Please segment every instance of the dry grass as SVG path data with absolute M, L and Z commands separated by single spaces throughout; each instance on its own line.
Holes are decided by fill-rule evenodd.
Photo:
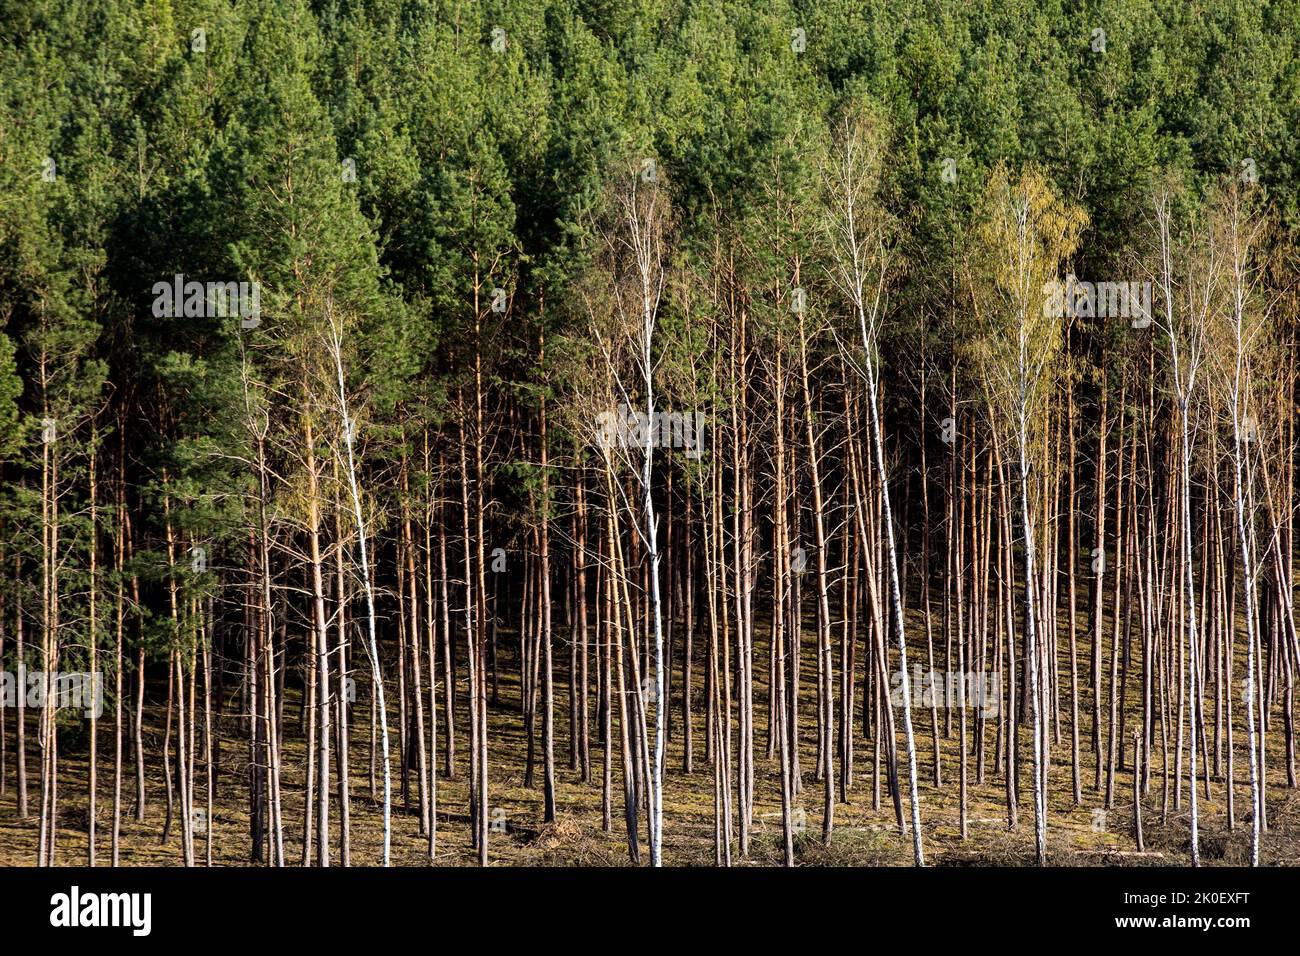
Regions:
M 536 789 L 522 787 L 526 748 L 518 706 L 518 685 L 509 654 L 502 654 L 499 701 L 490 716 L 490 806 L 506 831 L 490 834 L 491 865 L 618 866 L 629 862 L 622 815 L 621 763 L 614 752 L 612 830 L 601 829 L 601 748 L 592 744 L 592 784 L 568 767 L 567 701 L 562 681 L 557 683 L 557 821 L 544 825 L 539 765 Z M 1147 853 L 1137 855 L 1131 833 L 1132 774 L 1118 774 L 1115 804 L 1097 830 L 1093 811 L 1103 800 L 1091 790 L 1092 766 L 1086 733 L 1082 739 L 1083 806 L 1073 806 L 1069 756 L 1068 671 L 1062 684 L 1062 743 L 1054 747 L 1049 798 L 1049 860 L 1052 864 L 1117 866 L 1186 864 L 1188 857 L 1187 810 L 1170 808 L 1162 824 L 1161 758 L 1158 749 L 1144 815 Z M 977 783 L 971 760 L 967 840 L 961 840 L 958 821 L 957 734 L 942 740 L 943 786 L 934 788 L 928 713 L 918 709 L 916 722 L 924 836 L 930 862 L 942 865 L 1033 864 L 1033 810 L 1027 782 L 1031 737 L 1021 731 L 1022 788 L 1017 829 L 1008 829 L 1004 783 L 993 771 L 993 735 L 989 732 L 986 781 Z M 813 779 L 816 742 L 812 634 L 807 636 L 801 719 L 803 787 L 795 802 L 804 811 L 805 829 L 796 836 L 796 859 L 802 865 L 909 865 L 912 841 L 898 831 L 884 775 L 876 785 L 873 741 L 855 736 L 855 782 L 847 804 L 836 804 L 834 836 L 828 846 L 821 843 L 822 784 Z M 664 860 L 667 865 L 714 865 L 713 770 L 704 760 L 703 708 L 696 703 L 696 773 L 683 775 L 681 732 L 667 747 Z M 161 725 L 146 728 L 147 798 L 143 822 L 133 816 L 134 766 L 124 766 L 121 865 L 175 865 L 181 862 L 179 828 L 174 821 L 169 841 L 162 845 L 166 786 L 160 770 Z M 247 752 L 228 719 L 212 831 L 213 865 L 247 865 L 249 831 L 243 761 Z M 754 662 L 759 681 L 756 802 L 750 855 L 736 865 L 778 865 L 781 861 L 781 819 L 776 761 L 766 758 L 765 657 Z M 1240 864 L 1249 860 L 1249 800 L 1242 732 L 1238 737 L 1236 830 L 1227 829 L 1223 782 L 1218 779 L 1201 808 L 1202 853 L 1205 864 Z M 352 864 L 381 863 L 382 806 L 370 791 L 368 709 L 363 700 L 355 710 L 352 746 Z M 87 760 L 75 728 L 62 743 L 57 863 L 77 866 L 86 862 Z M 1265 864 L 1300 864 L 1300 794 L 1286 787 L 1280 732 L 1270 735 L 1269 823 L 1262 855 Z M 438 779 L 437 865 L 476 865 L 469 839 L 467 773 L 462 733 L 456 779 Z M 38 787 L 35 756 L 29 759 L 31 816 L 18 819 L 14 786 L 13 724 L 9 721 L 7 789 L 0 796 L 0 866 L 35 863 Z M 285 847 L 292 863 L 302 858 L 304 739 L 298 733 L 296 693 L 285 706 Z M 427 839 L 420 834 L 413 778 L 410 810 L 403 805 L 395 760 L 392 863 L 405 866 L 428 865 Z M 112 724 L 100 728 L 98 863 L 110 861 L 112 778 Z M 338 860 L 338 807 L 332 802 L 333 860 Z M 639 819 L 643 862 L 648 860 L 644 808 Z M 207 855 L 202 834 L 196 843 L 200 862 Z M 468 713 L 461 700 L 458 720 Z

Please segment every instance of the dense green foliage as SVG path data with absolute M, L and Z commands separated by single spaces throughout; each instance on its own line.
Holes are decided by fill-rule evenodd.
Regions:
M 321 463 L 337 445 L 326 325 L 338 322 L 374 533 L 391 544 L 403 514 L 455 464 L 457 427 L 486 442 L 495 543 L 528 535 L 545 502 L 532 421 L 550 401 L 552 462 L 581 459 L 583 421 L 564 400 L 593 389 L 588 299 L 613 185 L 650 170 L 672 199 L 674 279 L 662 313 L 662 389 L 681 404 L 729 414 L 717 368 L 693 361 L 711 348 L 704 318 L 720 305 L 707 291 L 728 249 L 745 251 L 733 264 L 764 335 L 787 335 L 789 262 L 824 255 L 809 207 L 821 187 L 818 163 L 847 104 L 870 104 L 887 135 L 881 194 L 898 227 L 902 260 L 881 342 L 884 380 L 910 378 L 918 348 L 937 369 L 956 353 L 967 310 L 955 263 L 994 169 L 1034 166 L 1088 222 L 1068 265 L 1076 275 L 1119 276 L 1145 241 L 1150 182 L 1171 175 L 1195 199 L 1228 173 L 1257 179 L 1287 236 L 1300 221 L 1300 0 L 1089 0 L 816 0 L 755 4 L 724 0 L 0 0 L 0 529 L 9 595 L 38 615 L 45 561 L 60 566 L 59 650 L 80 661 L 114 626 L 102 598 L 92 631 L 91 600 L 135 578 L 142 590 L 126 611 L 157 661 L 181 639 L 199 603 L 250 569 L 261 454 L 286 563 L 299 552 L 308 512 L 302 432 L 313 425 Z M 158 314 L 154 286 L 179 274 L 196 281 L 258 284 L 260 316 Z M 1081 323 L 1069 351 L 1084 356 L 1122 345 L 1124 326 Z M 834 311 L 831 283 L 818 273 L 804 279 L 819 309 Z M 885 395 L 888 421 L 912 420 L 903 389 Z M 42 508 L 58 499 L 60 538 L 50 551 Z M 201 547 L 219 575 L 188 572 L 187 551 Z M 350 534 L 349 509 L 337 507 L 325 522 Z M 478 377 L 492 424 L 474 421 Z M 133 544 L 126 559 L 116 545 L 129 514 Z

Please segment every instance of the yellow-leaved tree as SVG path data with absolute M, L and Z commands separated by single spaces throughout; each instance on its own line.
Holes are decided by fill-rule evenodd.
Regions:
M 1038 639 L 1038 610 L 1035 605 L 1035 528 L 1030 503 L 1031 464 L 1044 437 L 1045 409 L 1054 391 L 1050 386 L 1062 348 L 1063 311 L 1056 286 L 1063 265 L 1075 251 L 1087 219 L 1086 212 L 1059 197 L 1045 173 L 1032 165 L 1015 175 L 1003 164 L 992 171 L 981 200 L 965 263 L 965 274 L 977 332 L 967 345 L 985 393 L 986 408 L 996 444 L 1017 456 L 1023 549 L 1024 603 L 1033 735 L 1033 786 L 1037 863 L 1046 862 L 1045 721 L 1040 679 L 1041 655 Z

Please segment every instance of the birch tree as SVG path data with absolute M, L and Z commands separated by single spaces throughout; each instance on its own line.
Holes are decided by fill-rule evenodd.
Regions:
M 1038 633 L 1036 533 L 1031 503 L 1031 467 L 1045 438 L 1046 405 L 1052 394 L 1052 377 L 1062 345 L 1062 314 L 1050 291 L 1064 261 L 1075 251 L 1087 215 L 1058 198 L 1043 172 L 1030 167 L 1016 177 L 1002 165 L 993 171 L 985 192 L 966 273 L 979 334 L 971 349 L 985 389 L 990 422 L 1003 444 L 1016 452 L 1023 569 L 1024 603 L 1033 745 L 1033 786 L 1036 858 L 1039 865 L 1046 863 L 1047 783 L 1045 778 L 1046 722 Z M 1015 733 L 1014 723 L 1008 722 L 1009 733 Z
M 1251 460 L 1272 436 L 1265 437 L 1265 410 L 1261 408 L 1262 378 L 1269 376 L 1274 343 L 1269 341 L 1270 319 L 1267 295 L 1262 287 L 1264 275 L 1262 248 L 1268 223 L 1256 200 L 1236 177 L 1228 177 L 1212 201 L 1211 242 L 1222 251 L 1219 299 L 1209 313 L 1206 350 L 1212 388 L 1231 431 L 1232 495 L 1234 523 L 1242 571 L 1247 660 L 1243 697 L 1246 708 L 1249 779 L 1251 798 L 1251 866 L 1258 866 L 1263 796 L 1256 711 L 1262 703 L 1257 692 L 1256 651 L 1258 644 L 1258 591 L 1259 559 L 1255 545 L 1254 468 Z M 1193 796 L 1196 789 L 1193 769 Z
M 325 304 L 327 325 L 324 331 L 329 356 L 332 361 L 336 390 L 339 435 L 343 453 L 342 467 L 346 478 L 357 539 L 360 576 L 366 602 L 366 645 L 372 673 L 372 685 L 376 694 L 381 736 L 381 756 L 383 767 L 383 866 L 390 866 L 392 837 L 392 798 L 389 731 L 383 678 L 380 667 L 376 631 L 375 597 L 369 553 L 367 520 L 364 512 L 355 450 L 357 433 L 357 417 L 349 402 L 344 356 L 344 319 L 328 300 Z
M 888 310 L 889 285 L 895 266 L 892 250 L 896 237 L 896 225 L 879 200 L 884 167 L 885 133 L 882 121 L 864 105 L 851 106 L 837 122 L 832 147 L 823 162 L 824 229 L 829 248 L 828 274 L 850 310 L 861 347 L 860 355 L 846 352 L 849 364 L 862 375 L 869 410 L 873 457 L 880 484 L 880 497 L 887 552 L 893 625 L 901 672 L 902 714 L 907 762 L 914 860 L 917 866 L 925 866 L 921 826 L 916 755 L 902 594 L 889 475 L 885 467 L 883 424 L 878 402 L 881 328 Z
M 1176 404 L 1179 466 L 1180 587 L 1184 588 L 1182 629 L 1186 636 L 1189 662 L 1188 703 L 1190 727 L 1189 800 L 1191 865 L 1200 865 L 1198 797 L 1196 783 L 1198 760 L 1200 716 L 1198 619 L 1192 544 L 1191 490 L 1192 478 L 1192 419 L 1204 354 L 1206 329 L 1215 303 L 1224 252 L 1209 238 L 1203 217 L 1188 212 L 1186 198 L 1171 175 L 1154 183 L 1151 198 L 1152 251 L 1150 272 L 1157 291 L 1152 306 L 1152 319 L 1166 343 L 1170 383 Z
M 625 408 L 645 417 L 615 443 L 637 479 L 639 520 L 633 524 L 646 551 L 650 625 L 653 642 L 654 734 L 649 793 L 649 833 L 652 867 L 662 866 L 662 798 L 666 717 L 663 603 L 660 588 L 660 556 L 654 488 L 654 452 L 663 435 L 656 403 L 656 370 L 659 360 L 655 331 L 669 274 L 667 263 L 671 210 L 662 172 L 652 160 L 646 160 L 611 190 L 609 219 L 599 231 L 601 248 L 600 263 L 608 274 L 606 316 L 594 316 L 593 326 L 616 392 Z

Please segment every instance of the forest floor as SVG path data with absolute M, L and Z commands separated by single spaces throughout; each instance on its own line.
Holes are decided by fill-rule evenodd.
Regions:
M 630 863 L 622 812 L 621 757 L 614 749 L 612 829 L 602 830 L 601 785 L 603 751 L 598 742 L 593 698 L 590 784 L 569 767 L 567 683 L 556 679 L 557 821 L 543 824 L 540 747 L 533 788 L 523 787 L 527 746 L 519 710 L 519 687 L 510 634 L 501 633 L 500 705 L 489 708 L 489 795 L 495 829 L 489 836 L 491 865 L 625 865 Z M 1132 770 L 1116 773 L 1113 807 L 1104 813 L 1104 793 L 1094 791 L 1089 712 L 1080 712 L 1082 801 L 1074 804 L 1070 758 L 1068 658 L 1063 654 L 1061 743 L 1052 743 L 1049 796 L 1048 859 L 1052 865 L 1185 865 L 1188 861 L 1188 808 L 1164 807 L 1159 732 L 1149 794 L 1142 803 L 1146 853 L 1136 854 L 1132 828 L 1133 780 Z M 1026 727 L 1020 732 L 1021 780 L 1018 826 L 1008 828 L 1005 782 L 993 765 L 995 728 L 986 730 L 986 776 L 977 783 L 974 758 L 969 759 L 968 839 L 960 839 L 958 803 L 958 720 L 954 713 L 952 736 L 943 737 L 945 712 L 939 711 L 942 784 L 934 786 L 930 710 L 914 709 L 924 841 L 929 863 L 940 865 L 1033 865 L 1034 855 L 1033 801 L 1029 787 L 1032 738 Z M 856 700 L 855 771 L 848 803 L 835 803 L 832 841 L 821 842 L 824 785 L 816 780 L 815 637 L 807 633 L 800 712 L 802 789 L 795 799 L 805 822 L 794 843 L 799 865 L 911 865 L 911 838 L 898 829 L 882 763 L 878 789 L 873 768 L 874 743 L 861 735 L 861 696 Z M 681 725 L 666 749 L 664 864 L 708 866 L 714 864 L 713 771 L 705 759 L 704 705 L 696 667 L 694 774 L 684 776 Z M 120 863 L 127 866 L 178 865 L 182 862 L 179 820 L 173 820 L 168 842 L 159 842 L 166 815 L 166 782 L 161 770 L 162 723 L 146 723 L 146 803 L 143 822 L 134 816 L 135 766 L 128 752 L 123 767 Z M 226 715 L 211 829 L 213 865 L 248 865 L 247 745 L 236 737 L 237 720 Z M 766 757 L 766 652 L 756 661 L 756 799 L 749 856 L 733 855 L 733 865 L 779 865 L 782 831 L 777 759 Z M 382 772 L 370 792 L 369 707 L 363 695 L 354 709 L 351 743 L 351 858 L 354 866 L 382 862 Z M 1227 828 L 1224 778 L 1212 775 L 1211 797 L 1200 802 L 1201 861 L 1208 866 L 1248 864 L 1250 799 L 1244 729 L 1237 728 L 1236 829 Z M 84 722 L 61 731 L 57 863 L 80 866 L 87 861 L 88 775 Z M 0 798 L 0 866 L 35 864 L 38 835 L 39 767 L 32 722 L 28 739 L 29 817 L 18 818 L 13 725 L 11 710 L 6 729 L 6 766 Z M 438 776 L 437 865 L 477 865 L 468 824 L 467 702 L 459 689 L 456 777 Z M 1268 738 L 1268 825 L 1260 848 L 1263 865 L 1300 865 L 1300 791 L 1287 787 L 1280 713 Z M 302 859 L 305 742 L 298 720 L 299 694 L 291 686 L 285 708 L 284 834 L 286 857 L 295 864 Z M 402 798 L 395 720 L 390 717 L 394 766 L 393 865 L 428 866 L 427 838 L 419 834 L 419 804 L 412 771 L 409 811 Z M 111 862 L 113 736 L 111 708 L 106 710 L 99 730 L 98 864 Z M 331 799 L 332 862 L 339 862 L 338 802 Z M 205 806 L 202 760 L 196 761 L 196 806 Z M 643 863 L 649 860 L 644 806 L 639 820 Z M 195 837 L 197 861 L 206 860 L 205 833 Z M 1130 710 L 1137 712 L 1136 680 L 1130 680 Z M 1080 648 L 1081 683 L 1086 683 L 1086 649 Z M 153 701 L 146 714 L 156 718 L 166 702 Z M 439 711 L 439 748 L 446 744 Z M 567 659 L 567 648 L 557 647 L 557 659 Z

